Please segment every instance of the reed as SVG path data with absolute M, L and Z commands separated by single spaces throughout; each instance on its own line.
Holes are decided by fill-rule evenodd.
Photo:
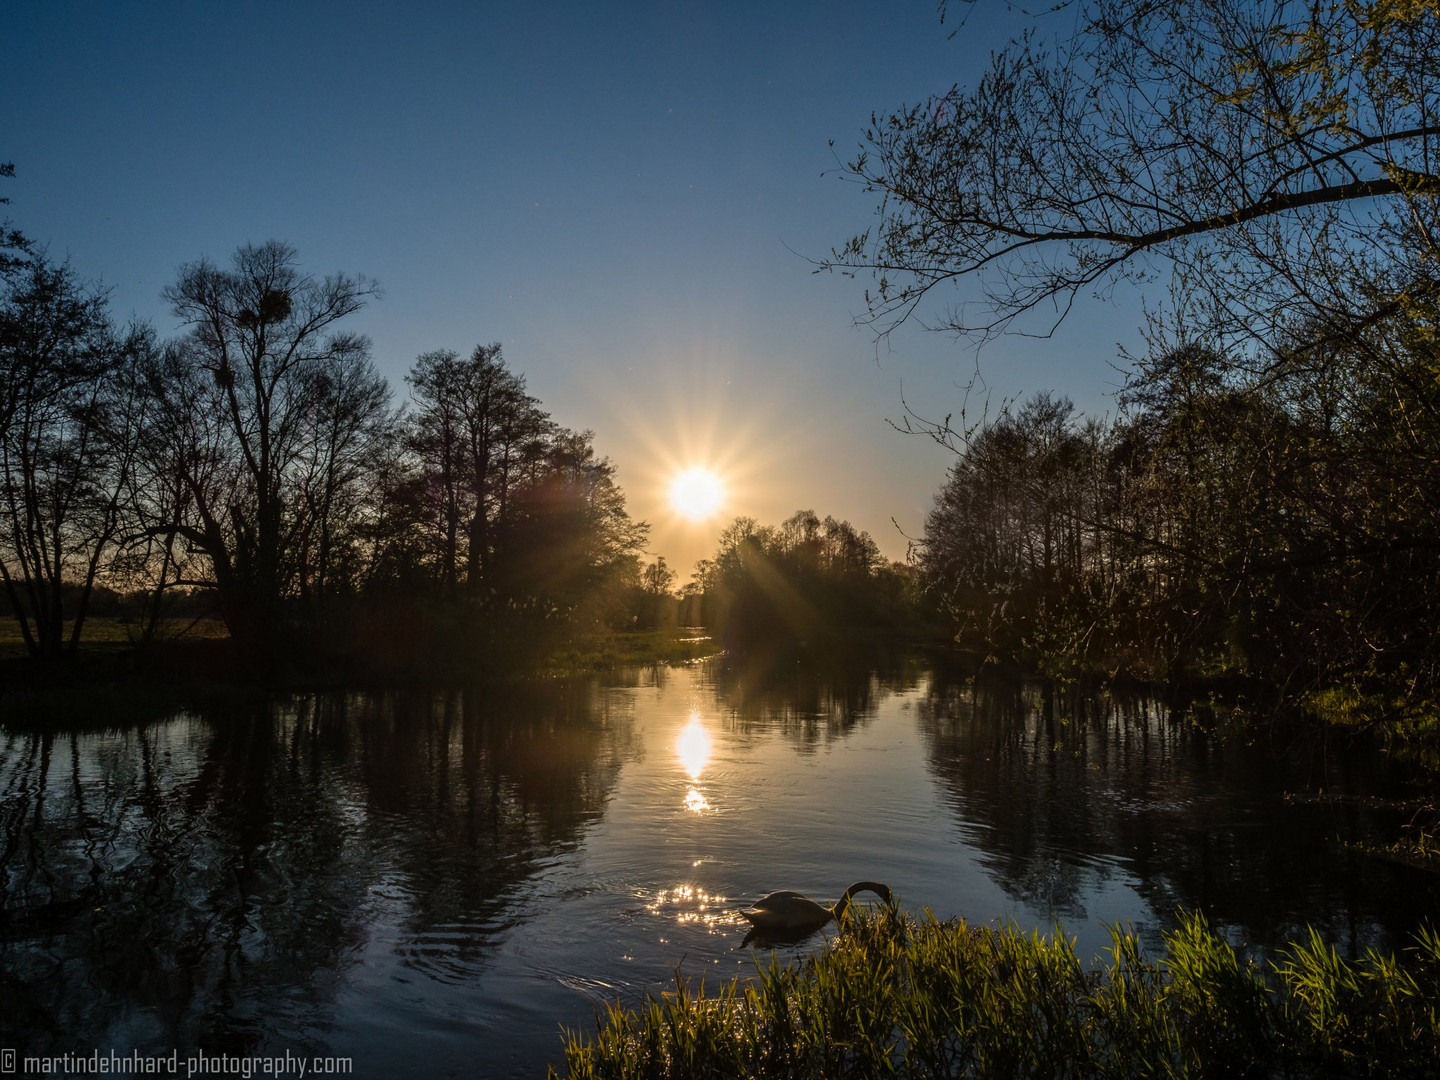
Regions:
M 1423 930 L 1400 958 L 1371 951 L 1354 960 L 1342 958 L 1313 932 L 1264 966 L 1243 958 L 1197 914 L 1185 915 L 1153 958 L 1128 931 L 1113 929 L 1111 949 L 1093 964 L 1081 963 L 1069 938 L 885 912 L 857 914 L 825 951 L 799 965 L 762 964 L 753 978 L 730 981 L 711 994 L 677 974 L 675 989 L 630 1010 L 614 1004 L 599 1018 L 593 1038 L 566 1032 L 564 1076 L 613 1080 L 708 1077 L 1017 1077 L 1438 1076 L 1440 1063 L 1440 934 Z

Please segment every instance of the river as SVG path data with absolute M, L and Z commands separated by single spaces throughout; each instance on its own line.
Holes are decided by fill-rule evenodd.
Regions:
M 560 1059 L 560 1027 L 590 1030 L 598 1007 L 673 987 L 677 972 L 710 985 L 754 970 L 771 952 L 748 941 L 739 908 L 771 889 L 793 888 L 829 902 L 856 878 L 888 881 L 906 908 L 996 925 L 1065 929 L 1087 956 L 1108 944 L 1107 925 L 1127 921 L 1153 944 L 1182 907 L 1200 909 L 1232 939 L 1266 951 L 1312 924 L 1344 952 L 1404 946 L 1415 927 L 1440 913 L 1437 877 L 1360 851 L 1393 840 L 1407 816 L 1412 777 L 1384 755 L 1321 741 L 1297 747 L 1210 738 L 1187 717 L 1150 701 L 1047 691 L 1040 683 L 966 681 L 912 659 L 830 675 L 788 661 L 760 672 L 722 658 L 593 678 L 464 691 L 288 695 L 127 725 L 41 731 L 0 727 L 0 901 L 0 1045 L 34 1055 L 106 1053 L 347 1056 L 357 1077 L 538 1076 Z M 791 961 L 826 945 L 820 935 L 775 950 Z

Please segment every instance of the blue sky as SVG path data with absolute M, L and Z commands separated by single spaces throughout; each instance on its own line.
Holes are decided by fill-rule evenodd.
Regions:
M 977 364 L 993 399 L 1055 388 L 1089 412 L 1113 411 L 1118 342 L 1135 344 L 1139 303 L 1084 303 L 1051 341 L 1009 337 L 976 352 L 950 337 L 907 326 L 881 346 L 851 319 L 861 310 L 863 283 L 812 272 L 808 262 L 872 223 L 875 201 L 833 171 L 854 148 L 870 115 L 974 80 L 991 51 L 1029 24 L 1017 11 L 983 0 L 953 39 L 931 3 L 671 3 L 627 4 L 78 2 L 11 0 L 0 40 L 0 160 L 14 161 L 18 177 L 3 184 L 14 224 L 111 290 L 113 311 L 177 330 L 159 295 L 180 264 L 203 256 L 222 263 L 239 244 L 279 238 L 297 246 L 305 270 L 362 272 L 380 281 L 384 295 L 351 323 L 373 339 L 375 360 L 403 398 L 403 376 L 419 352 L 496 341 L 559 423 L 595 431 L 597 448 L 615 462 L 633 514 L 652 522 L 651 550 L 686 572 L 735 513 L 775 523 L 801 507 L 851 520 L 898 558 L 906 544 L 890 519 L 916 535 L 951 459 L 940 447 L 892 431 L 903 398 L 936 417 L 957 409 Z M 671 471 L 697 463 L 725 473 L 731 494 L 723 516 L 697 526 L 676 518 L 663 495 Z

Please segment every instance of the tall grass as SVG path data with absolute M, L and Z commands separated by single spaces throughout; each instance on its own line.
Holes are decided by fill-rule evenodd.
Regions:
M 829 949 L 798 966 L 769 963 L 753 979 L 730 981 L 712 994 L 677 977 L 676 989 L 632 1010 L 612 1005 L 591 1040 L 567 1031 L 564 1064 L 570 1078 L 817 1077 L 1201 1077 L 1440 1076 L 1440 934 L 1422 932 L 1400 958 L 1371 952 L 1346 961 L 1316 935 L 1282 950 L 1277 961 L 1262 968 L 1243 958 L 1198 915 L 1185 916 L 1157 957 L 1147 956 L 1133 935 L 1116 929 L 1107 955 L 1094 965 L 1082 964 L 1070 939 L 892 913 L 854 917 Z

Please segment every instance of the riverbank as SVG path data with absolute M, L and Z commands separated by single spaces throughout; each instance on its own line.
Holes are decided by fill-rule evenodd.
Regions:
M 561 677 L 582 675 L 624 667 L 682 663 L 716 653 L 717 647 L 701 627 L 609 632 L 561 645 L 535 664 L 509 668 L 461 657 L 427 657 L 424 663 L 385 667 L 361 662 L 317 648 L 293 650 L 271 666 L 246 666 L 219 624 L 208 622 L 183 635 L 140 644 L 127 637 L 128 628 L 114 620 L 93 620 L 77 653 L 51 662 L 29 658 L 12 622 L 0 638 L 0 717 L 10 724 L 105 724 L 141 721 L 218 699 L 288 690 L 318 690 L 420 685 L 448 686 L 513 677 Z
M 1110 953 L 1093 965 L 1082 963 L 1069 939 L 892 913 L 856 917 L 827 949 L 798 967 L 770 964 L 750 980 L 732 980 L 713 992 L 684 984 L 632 1011 L 613 1006 L 592 1037 L 567 1032 L 564 1074 L 572 1080 L 611 1078 L 896 1076 L 901 1077 L 1094 1077 L 1246 1075 L 1301 1077 L 1381 1075 L 1435 1077 L 1440 1056 L 1440 1021 L 1432 992 L 1440 976 L 1440 934 L 1424 930 L 1401 957 L 1371 953 L 1345 961 L 1314 933 L 1262 962 L 1236 950 L 1195 914 L 1166 936 L 1162 955 L 1148 956 L 1133 935 L 1116 929 Z

